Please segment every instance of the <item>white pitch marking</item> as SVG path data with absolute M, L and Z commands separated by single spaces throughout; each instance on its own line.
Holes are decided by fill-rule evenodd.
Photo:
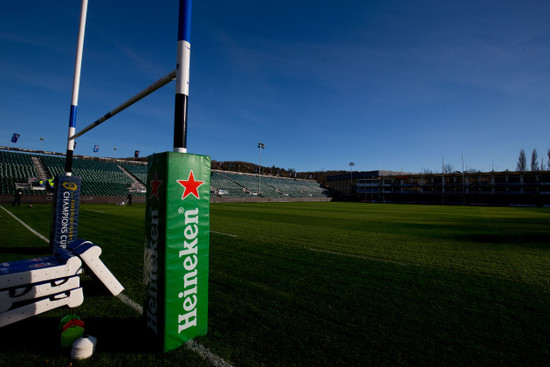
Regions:
M 220 232 L 214 231 L 210 231 L 210 233 L 213 233 L 227 236 L 237 238 L 235 237 L 239 237 L 237 235 L 231 234 Z
M 96 212 L 102 214 L 103 214 L 106 212 L 97 210 L 85 208 L 84 210 L 89 211 Z
M 124 294 L 120 293 L 117 297 L 124 303 L 136 311 L 140 314 L 143 314 L 143 307 L 139 304 Z
M 229 363 L 223 359 L 215 354 L 207 348 L 202 345 L 194 340 L 190 340 L 186 343 L 186 347 L 191 350 L 198 354 L 204 359 L 212 365 L 216 367 L 234 367 Z M 127 296 L 121 293 L 117 296 L 122 302 L 141 314 L 143 314 L 143 307 L 137 303 Z
M 198 354 L 204 359 L 212 365 L 216 367 L 233 367 L 232 365 L 221 358 L 212 352 L 207 348 L 195 341 L 196 340 L 190 339 L 186 344 L 187 348 L 191 349 L 193 351 Z

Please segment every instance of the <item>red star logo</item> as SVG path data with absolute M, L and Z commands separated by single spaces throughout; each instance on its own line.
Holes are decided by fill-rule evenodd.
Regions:
M 200 199 L 199 192 L 198 194 L 198 189 L 203 183 L 204 185 L 204 181 L 196 181 L 193 174 L 193 173 L 192 169 L 189 174 L 189 176 L 187 180 L 177 180 L 177 182 L 185 188 L 182 198 L 182 200 L 186 198 L 188 195 L 192 194 L 198 199 Z
M 153 180 L 151 181 L 150 182 L 152 190 L 151 188 L 150 200 L 151 199 L 155 196 L 158 200 L 159 198 L 160 200 L 158 190 L 161 185 L 162 185 L 163 181 L 157 179 L 157 173 L 155 170 L 155 175 Z

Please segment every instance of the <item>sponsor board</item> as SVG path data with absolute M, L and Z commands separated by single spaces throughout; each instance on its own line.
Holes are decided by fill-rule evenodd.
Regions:
M 187 341 L 197 336 L 206 334 L 208 318 L 209 229 L 210 191 L 210 158 L 206 156 L 169 152 L 153 155 L 148 158 L 148 170 L 146 208 L 146 239 L 144 251 L 144 321 L 149 332 L 153 335 L 157 345 L 165 352 L 178 347 Z
M 58 248 L 65 248 L 72 241 L 77 239 L 78 231 L 79 206 L 80 200 L 81 182 L 81 178 L 76 176 L 58 176 L 55 178 L 54 199 L 52 209 L 52 221 L 50 231 L 50 246 L 53 251 Z

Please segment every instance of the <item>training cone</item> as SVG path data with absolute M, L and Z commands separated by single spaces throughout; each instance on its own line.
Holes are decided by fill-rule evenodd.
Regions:
M 63 327 L 61 331 L 62 333 L 68 329 L 68 328 L 75 327 L 79 327 L 83 329 L 81 330 L 84 330 L 85 324 L 85 322 L 79 319 L 75 319 L 66 323 Z
M 60 342 L 61 348 L 70 348 L 75 341 L 83 336 L 85 328 L 85 323 L 77 316 L 75 311 L 71 310 L 69 314 L 60 320 L 59 326 L 60 332 Z
M 73 343 L 71 353 L 71 358 L 78 360 L 82 360 L 88 358 L 92 356 L 95 350 L 96 342 L 96 338 L 92 336 L 85 336 L 87 337 L 82 337 L 78 339 Z
M 69 348 L 77 339 L 81 338 L 84 332 L 84 328 L 78 325 L 74 324 L 64 330 L 61 334 L 60 340 L 60 344 L 62 348 Z
M 59 323 L 59 330 L 62 332 L 66 324 L 73 320 L 77 319 L 80 320 L 80 318 L 73 309 L 71 309 L 68 314 L 61 319 Z

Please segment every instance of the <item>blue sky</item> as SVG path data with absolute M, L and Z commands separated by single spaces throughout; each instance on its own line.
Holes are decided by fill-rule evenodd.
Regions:
M 352 160 L 357 170 L 441 171 L 442 159 L 460 171 L 462 154 L 468 169 L 495 170 L 515 169 L 519 150 L 524 148 L 529 156 L 534 148 L 546 163 L 550 140 L 550 3 L 546 0 L 505 1 L 384 1 L 380 0 L 342 1 L 193 1 L 188 148 L 191 153 L 206 154 L 219 161 L 234 160 L 258 162 L 257 142 L 263 142 L 262 165 L 293 168 L 299 171 L 347 169 Z M 34 1 L 4 3 L 0 15 L 0 145 L 65 152 L 80 7 L 80 1 Z M 87 125 L 175 68 L 178 1 L 89 0 L 88 14 L 76 130 Z M 92 155 L 93 144 L 100 145 L 99 156 L 131 156 L 137 148 L 143 156 L 172 149 L 175 83 L 170 84 L 78 139 L 75 154 Z M 17 145 L 9 142 L 14 131 L 22 135 Z

